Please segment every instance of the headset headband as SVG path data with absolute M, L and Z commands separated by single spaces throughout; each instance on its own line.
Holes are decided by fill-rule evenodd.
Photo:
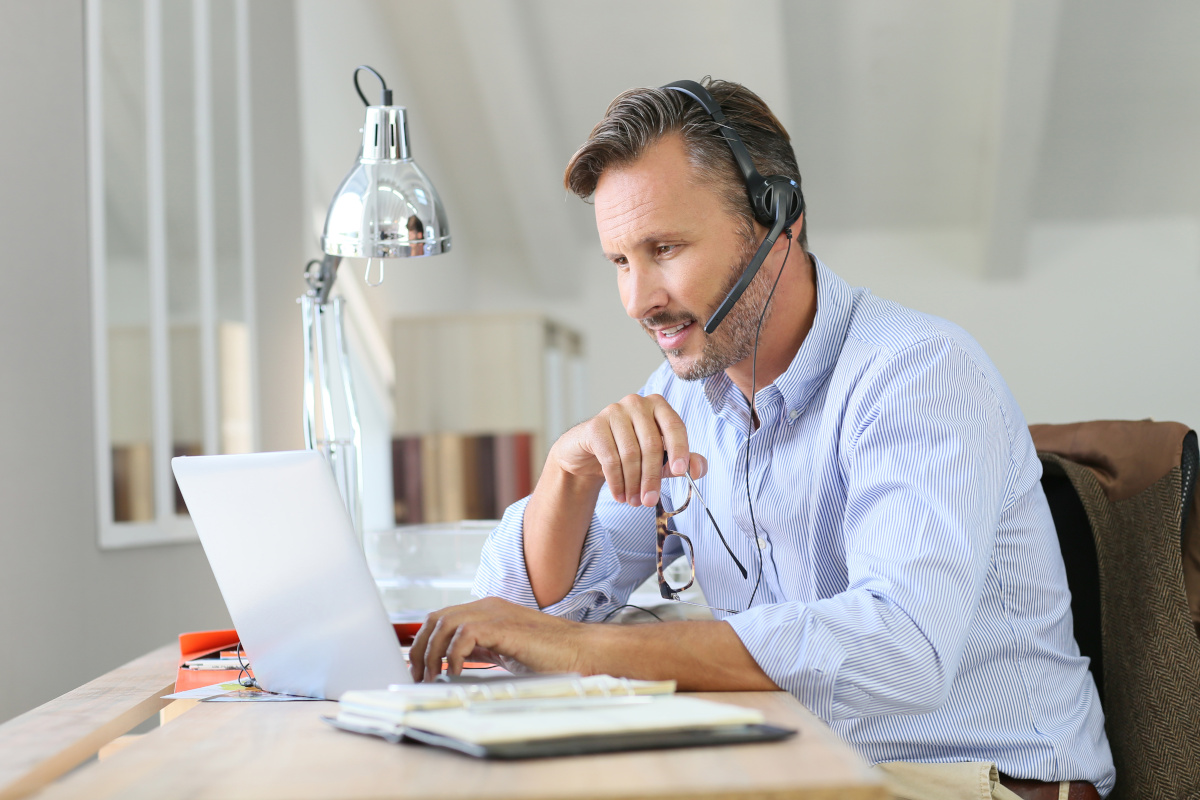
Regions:
M 744 180 L 748 187 L 762 183 L 763 179 L 755 167 L 748 150 L 740 136 L 727 120 L 720 106 L 708 91 L 695 81 L 681 80 L 662 87 L 663 89 L 677 91 L 690 97 L 699 103 L 718 125 L 721 133 L 728 144 Z
M 719 104 L 703 86 L 692 80 L 682 80 L 660 87 L 665 90 L 679 92 L 695 100 L 712 117 L 729 147 L 745 182 L 749 201 L 754 217 L 768 229 L 768 233 L 737 283 L 707 322 L 704 329 L 707 334 L 712 334 L 747 288 L 769 253 L 781 232 L 800 218 L 805 208 L 803 196 L 796 182 L 784 176 L 775 175 L 764 178 L 756 169 L 748 149 L 738 133 L 727 120 Z

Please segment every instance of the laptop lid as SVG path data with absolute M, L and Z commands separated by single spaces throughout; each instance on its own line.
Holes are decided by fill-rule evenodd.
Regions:
M 223 597 L 259 684 L 267 691 L 331 699 L 350 689 L 385 689 L 389 684 L 412 682 L 403 655 L 328 464 L 318 451 L 300 451 L 239 455 L 175 457 L 171 465 Z

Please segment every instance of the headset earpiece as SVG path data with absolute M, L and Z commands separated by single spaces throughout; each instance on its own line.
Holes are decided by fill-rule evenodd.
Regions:
M 748 190 L 755 218 L 768 229 L 772 227 L 775 221 L 775 200 L 777 194 L 780 198 L 780 208 L 784 216 L 786 226 L 790 226 L 797 221 L 803 209 L 803 199 L 799 188 L 794 181 L 783 176 L 772 176 L 760 179 L 760 184 Z

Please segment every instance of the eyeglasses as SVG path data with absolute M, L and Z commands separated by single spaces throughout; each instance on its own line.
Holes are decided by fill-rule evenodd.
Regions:
M 734 610 L 710 606 L 681 599 L 679 593 L 691 587 L 695 580 L 695 558 L 694 547 L 688 535 L 669 529 L 670 519 L 687 508 L 694 494 L 699 500 L 726 550 L 740 571 L 745 580 L 748 576 L 747 571 L 730 548 L 707 504 L 688 471 L 684 475 L 688 483 L 687 495 L 683 503 L 676 509 L 668 511 L 663 507 L 661 494 L 656 506 L 656 559 L 657 577 L 661 596 L 665 599 L 732 614 L 740 613 Z M 671 586 L 664 575 L 663 555 L 670 537 L 676 537 L 680 540 L 681 546 L 686 545 L 686 554 L 689 560 L 690 576 L 686 584 L 677 588 Z

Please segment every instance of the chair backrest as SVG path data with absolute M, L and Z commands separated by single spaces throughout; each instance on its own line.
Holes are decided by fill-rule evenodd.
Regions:
M 1090 659 L 1089 666 L 1103 704 L 1104 684 L 1099 567 L 1092 529 L 1082 502 L 1062 467 L 1056 461 L 1044 460 L 1042 484 L 1053 518 L 1066 569 L 1067 582 L 1071 593 L 1071 605 L 1075 637 L 1081 654 Z
M 1135 427 L 1170 423 L 1125 423 L 1129 428 L 1111 428 L 1122 423 L 1095 423 L 1091 444 L 1102 450 L 1105 432 L 1125 439 L 1114 448 L 1115 456 L 1078 456 L 1086 465 L 1045 450 L 1046 430 L 1033 433 L 1044 465 L 1044 483 L 1059 530 L 1072 593 L 1077 635 L 1081 650 L 1093 657 L 1093 671 L 1102 689 L 1107 731 L 1117 769 L 1117 785 L 1112 797 L 1200 797 L 1200 739 L 1195 732 L 1200 721 L 1200 648 L 1184 588 L 1181 543 L 1195 486 L 1198 455 L 1195 434 L 1180 425 L 1168 432 Z M 1121 457 L 1135 451 L 1128 448 L 1139 432 L 1148 432 L 1148 447 L 1161 447 L 1175 436 L 1170 460 L 1175 464 L 1154 480 L 1120 485 Z M 1090 529 L 1095 567 L 1090 566 L 1084 531 Z M 1099 651 L 1096 650 L 1096 606 L 1099 610 Z M 1134 466 L 1145 468 L 1146 458 Z

